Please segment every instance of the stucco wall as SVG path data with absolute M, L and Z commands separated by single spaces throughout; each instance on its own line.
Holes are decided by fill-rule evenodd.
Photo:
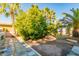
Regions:
M 2 30 L 3 32 L 6 28 L 9 32 L 12 30 L 12 27 L 10 26 L 0 26 L 0 27 Z

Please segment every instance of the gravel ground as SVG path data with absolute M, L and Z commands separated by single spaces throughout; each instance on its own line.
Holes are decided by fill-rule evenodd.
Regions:
M 68 44 L 67 41 L 63 40 L 56 40 L 54 41 L 50 41 L 46 43 L 41 44 L 36 46 L 34 45 L 35 46 L 31 46 L 39 53 L 43 56 L 65 56 L 68 52 L 69 54 L 70 49 L 71 51 L 72 45 Z

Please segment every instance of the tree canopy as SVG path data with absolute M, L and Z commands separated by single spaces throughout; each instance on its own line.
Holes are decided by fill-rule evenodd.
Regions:
M 23 12 L 21 9 L 20 14 L 17 15 L 15 25 L 16 29 L 20 36 L 21 35 L 24 39 L 28 38 L 27 39 L 31 38 L 29 39 L 35 39 L 45 36 L 47 33 L 47 29 L 46 31 L 47 27 L 46 21 L 42 14 L 41 10 L 35 5 L 33 5 L 27 12 Z

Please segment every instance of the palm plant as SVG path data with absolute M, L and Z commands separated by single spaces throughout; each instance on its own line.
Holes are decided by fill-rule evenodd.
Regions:
M 71 35 L 72 25 L 72 20 L 66 17 L 63 17 L 62 21 L 61 21 L 64 26 L 66 29 L 66 33 L 69 37 Z
M 71 9 L 70 12 L 71 10 L 73 14 L 64 13 L 66 17 L 72 19 L 73 31 L 73 37 L 78 37 L 79 39 L 79 9 L 78 8 L 76 9 Z
M 53 24 L 51 23 L 55 20 L 56 16 L 55 18 L 55 12 L 54 11 L 49 9 L 49 7 L 48 9 L 47 7 L 43 9 L 43 13 L 46 19 L 50 21 L 50 24 Z
M 51 24 L 55 21 L 56 17 L 55 16 L 55 12 L 53 10 L 49 10 L 48 17 L 49 21 L 50 19 L 50 24 Z
M 47 27 L 49 34 L 51 31 L 51 35 L 53 31 L 54 35 L 56 35 L 58 27 L 57 24 L 56 16 L 54 10 L 50 10 L 50 9 L 46 7 L 47 8 L 45 8 L 41 11 L 43 11 L 43 14 L 46 19 L 48 23 L 48 27 Z
M 9 4 L 5 3 L 0 3 L 0 13 L 2 14 L 6 14 L 4 15 L 8 17 L 9 16 L 10 16 L 12 20 L 12 26 L 14 33 L 12 34 L 15 34 L 14 24 L 15 20 L 15 13 L 16 15 L 18 11 L 20 6 L 19 5 L 18 3 L 13 3 Z M 15 49 L 16 51 L 15 44 L 15 39 L 13 39 L 13 43 L 14 47 L 13 51 L 13 55 L 15 55 Z M 7 10 L 8 8 L 8 12 Z
M 44 17 L 46 17 L 47 20 L 48 18 L 49 7 L 48 9 L 47 7 L 42 10 Z
M 14 35 L 16 31 L 15 30 L 14 25 L 15 19 L 15 15 L 19 9 L 19 7 L 20 7 L 18 3 L 14 4 L 10 4 L 9 7 L 10 10 L 9 15 L 11 16 L 12 20 L 12 25 L 14 26 L 12 26 L 14 31 Z
M 5 11 L 6 3 L 2 4 L 4 3 L 0 3 L 0 14 L 3 14 Z
M 1 14 L 4 13 L 6 17 L 7 15 L 7 17 L 10 16 L 12 20 L 12 27 L 14 31 L 14 26 L 15 18 L 15 14 L 17 14 L 17 12 L 19 9 L 20 5 L 17 3 L 13 3 L 9 4 L 5 3 L 1 3 L 0 5 L 1 9 L 0 7 L 0 12 Z M 8 12 L 7 10 L 8 8 Z M 15 31 L 14 32 L 15 34 Z

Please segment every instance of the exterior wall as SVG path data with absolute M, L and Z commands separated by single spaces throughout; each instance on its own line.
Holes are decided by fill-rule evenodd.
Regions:
M 67 33 L 66 28 L 61 28 L 59 29 L 58 30 L 58 34 L 65 35 L 66 35 L 66 31 Z
M 2 31 L 5 31 L 6 28 L 9 32 L 12 30 L 12 26 L 0 26 L 0 29 L 2 29 Z
M 66 28 L 63 28 L 62 31 L 62 35 L 66 35 Z

